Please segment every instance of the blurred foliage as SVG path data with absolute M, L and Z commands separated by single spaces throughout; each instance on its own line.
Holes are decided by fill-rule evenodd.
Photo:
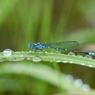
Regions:
M 0 47 L 0 51 L 2 51 L 7 48 L 9 48 L 15 51 L 19 50 L 23 51 L 24 50 L 29 50 L 28 45 L 31 42 L 57 42 L 69 40 L 74 40 L 80 42 L 83 46 L 83 44 L 87 44 L 91 47 L 91 51 L 93 51 L 93 48 L 88 44 L 93 44 L 95 49 L 95 0 L 85 0 L 87 1 L 79 0 L 0 0 L 0 43 L 1 43 Z M 9 84 L 7 85 L 6 85 L 5 89 L 11 89 L 14 93 L 17 88 L 19 92 L 20 91 L 25 91 L 20 93 L 20 95 L 21 95 L 21 93 L 25 95 L 28 94 L 34 95 L 33 93 L 35 89 L 35 95 L 50 95 L 46 93 L 48 92 L 51 93 L 55 93 L 60 92 L 59 90 L 55 88 L 40 80 L 36 80 L 36 78 L 34 82 L 31 78 L 20 76 L 20 78 L 21 79 L 17 79 L 19 75 L 14 76 L 16 75 L 13 74 L 13 78 L 9 78 L 11 77 L 7 75 L 1 76 L 1 78 L 0 83 L 4 84 L 11 82 L 14 84 L 12 88 L 9 88 Z M 61 70 L 62 73 L 71 74 L 76 77 L 81 78 L 84 82 L 89 84 L 92 88 L 95 88 L 95 81 L 94 83 L 95 77 L 95 69 L 80 66 L 65 64 L 60 64 L 62 63 L 58 64 L 58 65 Z M 11 92 L 5 91 L 4 94 L 1 92 L 2 95 L 13 93 Z M 18 95 L 18 92 L 14 94 L 14 95 Z M 1 86 L 0 89 L 4 89 Z M 85 51 L 87 47 L 83 50 Z M 34 83 L 32 85 L 31 81 L 32 82 Z M 32 88 L 33 92 L 31 90 Z M 24 90 L 19 90 L 22 89 Z

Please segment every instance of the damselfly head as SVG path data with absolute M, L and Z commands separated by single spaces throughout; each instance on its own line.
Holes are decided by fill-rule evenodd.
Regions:
M 34 44 L 32 42 L 28 44 L 28 47 L 33 48 Z

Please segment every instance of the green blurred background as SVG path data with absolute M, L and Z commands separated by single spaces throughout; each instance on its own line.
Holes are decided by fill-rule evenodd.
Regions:
M 79 48 L 80 50 L 87 51 L 95 51 L 95 0 L 0 0 L 0 49 L 1 53 L 4 49 L 9 48 L 15 51 L 19 50 L 23 51 L 30 50 L 28 46 L 30 42 L 57 42 L 71 40 L 77 41 L 81 44 Z M 60 63 L 59 67 L 61 71 L 62 72 L 66 74 L 71 74 L 75 77 L 77 78 L 81 78 L 84 82 L 88 84 L 93 88 L 95 88 L 95 81 L 94 83 L 95 77 L 95 69 L 90 68 L 77 65 L 73 65 Z M 21 78 L 23 83 L 26 83 L 27 87 L 25 89 L 29 87 L 31 80 L 32 82 L 32 89 L 37 90 L 36 94 L 34 95 L 38 95 L 39 94 L 38 93 L 45 93 L 44 95 L 48 92 L 52 93 L 56 93 L 57 91 L 58 90 L 51 86 L 52 85 L 47 86 L 47 83 L 45 83 L 39 80 L 35 79 L 26 78 L 26 81 L 23 78 L 23 76 L 16 76 L 16 78 L 19 77 Z M 41 92 L 39 88 L 43 89 L 43 91 Z M 26 93 L 28 94 L 28 92 L 26 89 Z M 12 76 L 15 77 L 15 75 Z M 27 81 L 29 81 L 29 82 L 25 82 Z M 22 87 L 24 90 L 23 86 Z

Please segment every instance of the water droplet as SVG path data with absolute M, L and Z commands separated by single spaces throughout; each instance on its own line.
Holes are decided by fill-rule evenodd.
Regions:
M 48 53 L 45 49 L 43 52 L 46 56 Z
M 73 52 L 69 52 L 68 55 L 70 55 L 74 56 L 76 54 Z
M 81 63 L 81 65 L 85 65 L 85 63 Z
M 69 62 L 65 59 L 61 62 L 65 63 Z
M 34 53 L 34 50 L 30 50 L 29 53 Z
M 69 63 L 73 63 L 73 61 L 69 61 Z
M 31 53 L 31 50 L 28 52 Z
M 85 58 L 91 58 L 92 60 L 92 58 L 90 55 L 86 55 Z
M 49 52 L 45 51 L 43 52 L 46 54 Z
M 8 57 L 10 57 L 11 56 L 13 51 L 10 49 L 5 49 L 3 52 L 3 56 Z
M 63 63 L 67 63 L 68 61 L 67 60 L 63 60 Z
M 56 59 L 57 64 L 58 63 L 61 62 L 60 59 Z
M 93 67 L 93 64 L 92 63 L 88 63 L 89 68 L 90 67 Z
M 60 54 L 60 51 L 57 50 L 55 53 L 58 54 Z
M 66 75 L 65 78 L 67 81 L 73 81 L 73 76 L 71 75 Z
M 84 57 L 82 55 L 79 54 L 76 56 L 80 57 Z
M 35 56 L 32 58 L 33 62 L 37 62 L 41 61 L 41 58 L 39 56 Z
M 82 87 L 83 90 L 86 91 L 90 90 L 90 86 L 88 84 L 84 84 Z
M 78 86 L 82 86 L 83 84 L 82 80 L 80 79 L 76 79 L 75 81 L 75 85 Z

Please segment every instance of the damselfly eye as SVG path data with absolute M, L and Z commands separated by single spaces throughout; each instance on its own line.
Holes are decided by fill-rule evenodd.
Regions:
M 29 47 L 32 48 L 34 44 L 32 43 L 28 44 Z

